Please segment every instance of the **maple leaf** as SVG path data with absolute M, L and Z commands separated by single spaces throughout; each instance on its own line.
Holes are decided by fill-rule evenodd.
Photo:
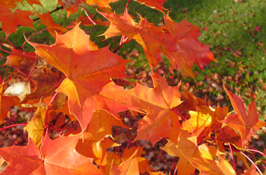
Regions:
M 12 106 L 16 106 L 20 104 L 20 99 L 16 96 L 6 96 L 0 95 L 0 112 L 1 110 L 0 117 L 0 124 L 2 123 L 4 119 L 8 116 L 8 112 L 10 111 L 10 107 Z
M 218 175 L 222 174 L 227 175 L 231 174 L 234 175 L 236 174 L 234 170 L 228 162 L 226 161 L 225 161 L 220 155 L 218 160 L 214 160 L 213 158 L 213 154 L 209 152 L 205 149 L 200 148 L 197 144 L 197 138 L 194 136 L 190 136 L 189 132 L 180 132 L 178 139 L 177 144 L 175 144 L 171 141 L 165 145 L 162 149 L 166 151 L 168 154 L 179 157 L 179 162 L 178 160 L 177 168 L 178 174 L 190 174 L 194 173 L 196 167 L 202 174 L 209 174 Z
M 163 14 L 165 9 L 166 10 L 163 6 L 163 5 L 165 2 L 165 0 L 133 0 L 136 1 L 147 6 L 158 10 L 162 12 Z
M 182 92 L 182 97 L 183 103 L 178 106 L 177 108 L 180 112 L 185 118 L 189 119 L 190 117 L 189 111 L 197 111 L 201 113 L 208 114 L 206 113 L 211 113 L 211 109 L 210 108 L 207 104 L 206 100 L 197 97 L 192 93 L 187 91 L 183 91 L 185 92 Z
M 59 3 L 60 4 L 62 4 L 65 10 L 66 8 L 67 12 L 67 17 L 71 14 L 77 12 L 79 5 L 84 2 L 85 3 L 91 6 L 95 6 L 104 11 L 108 13 L 112 13 L 112 11 L 110 5 L 109 5 L 110 3 L 118 1 L 119 0 L 66 0 L 60 0 Z
M 210 63 L 210 61 L 214 61 L 213 55 L 210 51 L 208 46 L 198 41 L 197 39 L 200 35 L 200 29 L 189 23 L 185 20 L 180 23 L 173 22 L 167 14 L 165 17 L 165 25 L 161 26 L 156 26 L 150 23 L 145 19 L 141 17 L 139 23 L 136 23 L 133 19 L 127 12 L 122 16 L 115 14 L 108 14 L 98 12 L 101 14 L 111 22 L 110 26 L 104 34 L 107 39 L 114 36 L 124 35 L 131 39 L 136 40 L 143 48 L 146 56 L 152 69 L 162 60 L 162 53 L 170 60 L 170 69 L 176 69 L 180 68 L 184 73 L 192 77 L 195 76 L 192 70 L 193 64 L 196 63 L 202 70 L 205 64 L 206 65 Z
M 249 168 L 248 169 L 245 173 L 244 175 L 259 175 L 259 174 L 256 170 L 256 164 L 254 164 Z
M 55 38 L 56 38 L 56 34 L 55 32 L 59 33 L 60 34 L 67 32 L 67 29 L 60 25 L 54 22 L 52 17 L 51 17 L 49 13 L 45 13 L 41 14 L 38 13 L 39 18 L 41 19 L 43 25 L 44 24 L 47 28 L 48 32 Z
M 109 155 L 108 150 L 108 148 L 117 146 L 121 146 L 120 145 L 114 142 L 110 137 L 106 137 L 97 142 L 95 142 L 92 140 L 88 140 L 85 135 L 85 140 L 80 139 L 77 145 L 76 150 L 81 154 L 87 157 L 89 157 L 93 158 L 93 161 L 99 166 L 101 170 L 105 171 L 106 167 L 108 164 L 108 160 L 107 160 Z
M 78 11 L 78 7 L 81 2 L 81 0 L 59 0 L 58 3 L 58 5 L 62 5 L 65 10 L 66 8 L 67 13 L 67 17 L 69 17 L 69 15 L 74 13 Z
M 33 28 L 32 21 L 29 16 L 33 13 L 26 11 L 24 11 L 17 9 L 13 12 L 8 8 L 6 6 L 0 5 L 1 12 L 0 15 L 0 20 L 2 25 L 2 29 L 6 34 L 7 36 L 16 31 L 17 26 L 21 25 L 24 26 Z M 22 19 L 24 20 L 21 20 Z
M 163 147 L 160 148 L 165 151 L 170 155 L 174 155 L 173 156 L 179 157 L 179 160 L 177 164 L 177 170 L 178 174 L 193 174 L 195 171 L 195 167 L 190 163 L 188 159 L 186 159 L 179 149 L 178 145 L 177 145 L 172 141 L 168 140 L 168 143 Z M 189 149 L 191 145 L 189 144 L 183 145 L 188 148 L 186 155 L 191 156 L 193 156 L 195 151 L 194 149 L 196 145 L 192 144 L 192 149 Z M 195 136 L 192 138 L 196 138 Z M 196 142 L 196 140 L 193 141 Z
M 112 11 L 110 5 L 109 5 L 110 3 L 118 1 L 119 0 L 84 0 L 85 3 L 89 5 L 94 6 L 96 5 L 97 6 L 103 11 L 108 13 L 112 13 Z
M 61 72 L 47 64 L 38 64 L 32 72 L 30 72 L 30 76 L 27 78 L 30 80 L 31 88 L 31 93 L 25 96 L 23 99 L 22 103 L 25 104 L 31 104 L 31 105 L 35 104 L 39 102 L 40 98 L 47 104 L 48 104 L 52 97 L 55 93 L 56 88 L 57 88 L 65 77 Z M 41 62 L 40 58 L 38 62 Z
M 210 114 L 209 113 L 205 114 L 195 111 L 189 111 L 190 117 L 191 115 L 190 119 L 187 120 L 182 123 L 182 127 L 189 132 L 198 137 L 199 137 L 199 135 L 210 127 L 212 123 L 212 118 Z
M 113 125 L 117 126 L 126 127 L 121 120 L 104 110 L 100 109 L 97 109 L 93 114 L 90 122 L 84 131 L 83 138 L 79 140 L 76 149 L 79 153 L 85 156 L 95 158 L 94 160 L 97 164 L 99 166 L 104 166 L 102 165 L 106 163 L 106 160 L 104 160 L 104 155 L 106 154 L 106 150 L 108 147 L 115 146 L 114 142 L 109 139 L 108 139 L 104 137 L 110 136 L 108 137 L 112 136 L 112 129 Z
M 100 7 L 111 7 L 109 5 L 110 3 L 118 1 L 119 0 L 85 0 L 85 4 L 86 3 L 90 5 L 96 5 Z
M 154 82 L 155 88 L 149 88 L 143 85 L 137 84 L 135 88 L 124 91 L 122 88 L 119 92 L 117 86 L 113 84 L 114 91 L 105 91 L 107 92 L 102 91 L 101 94 L 114 100 L 117 101 L 128 104 L 129 106 L 133 106 L 146 114 L 143 119 L 138 122 L 138 134 L 135 140 L 150 140 L 153 144 L 159 140 L 165 137 L 176 137 L 176 135 L 179 130 L 178 128 L 179 124 L 179 116 L 174 109 L 177 106 L 181 103 L 180 99 L 181 95 L 179 91 L 179 87 L 170 87 L 167 83 L 165 79 L 156 74 L 153 75 Z M 112 88 L 110 83 L 109 89 L 113 89 Z
M 96 142 L 102 139 L 107 136 L 111 136 L 112 134 L 112 129 L 113 125 L 122 127 L 127 128 L 123 123 L 121 120 L 105 110 L 101 109 L 99 109 L 94 112 L 90 122 L 84 132 L 87 132 L 95 142 Z
M 57 121 L 57 123 L 53 126 L 56 127 L 58 125 L 63 124 L 61 125 L 65 124 L 65 116 L 66 114 L 71 121 L 75 121 L 77 120 L 73 114 L 70 114 L 68 104 L 67 97 L 66 95 L 62 93 L 58 93 L 54 99 L 53 97 L 53 100 L 49 107 L 49 113 L 47 121 L 49 122 L 56 119 Z M 48 101 L 46 101 L 46 105 L 49 105 Z M 60 118 L 58 121 L 57 119 L 60 117 Z M 50 103 L 50 100 L 49 101 Z
M 150 171 L 148 171 L 149 175 L 166 175 L 166 174 L 160 171 L 156 172 Z
M 5 161 L 1 156 L 0 159 L 0 166 L 4 166 L 3 163 L 4 165 Z
M 103 86 L 110 82 L 112 77 L 117 78 L 122 78 L 127 76 L 121 72 L 125 72 L 125 66 L 129 61 L 124 60 L 110 51 L 107 46 L 97 50 L 96 45 L 91 42 L 88 35 L 86 35 L 84 31 L 79 28 L 79 24 L 77 26 L 65 34 L 63 35 L 57 35 L 56 43 L 50 46 L 28 42 L 36 49 L 36 53 L 41 57 L 47 60 L 47 62 L 65 74 L 66 77 L 57 89 L 58 92 L 65 93 L 68 97 L 70 110 L 77 118 L 83 129 L 87 126 L 93 112 L 97 108 L 97 97 Z
M 23 1 L 25 0 L 9 0 L 7 1 L 0 1 L 0 6 L 5 6 L 5 7 L 14 9 L 17 5 L 19 3 L 23 4 Z
M 227 126 L 226 126 L 222 128 L 217 128 L 217 130 L 215 132 L 215 137 L 217 146 L 221 152 L 225 151 L 224 144 L 226 143 L 233 144 L 235 147 L 240 148 L 242 147 L 242 141 L 240 135 L 235 132 L 231 127 Z
M 45 130 L 45 121 L 46 111 L 46 107 L 42 105 L 42 104 L 41 100 L 38 105 L 38 107 L 34 115 L 31 120 L 26 126 L 24 129 L 26 129 L 28 133 L 28 135 L 32 142 L 38 147 L 40 147 L 42 140 L 44 134 L 43 134 Z
M 134 153 L 126 160 L 121 162 L 118 166 L 116 165 L 114 165 L 114 160 L 112 166 L 111 164 L 110 175 L 118 175 L 116 174 L 125 175 L 139 175 L 139 168 L 138 163 L 137 156 L 140 156 L 142 149 L 143 148 L 138 148 L 140 149 L 136 149 Z M 123 158 L 125 158 L 124 154 L 128 152 L 126 150 L 123 154 Z
M 238 131 L 241 136 L 242 142 L 242 147 L 243 149 L 247 142 L 251 140 L 251 136 L 253 133 L 252 129 L 261 128 L 259 127 L 266 126 L 266 122 L 259 121 L 258 116 L 258 114 L 256 108 L 256 103 L 254 100 L 248 107 L 248 112 L 247 114 L 246 108 L 242 99 L 228 90 L 224 87 L 230 99 L 232 105 L 236 113 L 237 114 L 231 114 L 224 120 L 222 122 L 227 124 L 235 130 Z
M 10 107 L 12 106 L 16 106 L 20 104 L 20 99 L 16 96 L 9 96 L 3 95 L 3 91 L 5 90 L 5 85 L 1 82 L 3 82 L 1 75 L 0 77 L 0 83 L 1 81 L 0 90 L 0 123 L 1 125 L 3 121 L 8 115 L 9 110 L 10 112 Z
M 12 174 L 17 175 L 22 174 L 31 174 L 35 175 L 44 174 L 54 174 L 77 175 L 84 174 L 98 175 L 102 174 L 96 166 L 92 163 L 92 159 L 81 155 L 75 151 L 75 147 L 78 141 L 81 134 L 70 136 L 57 138 L 56 140 L 51 140 L 46 132 L 44 141 L 41 146 L 39 150 L 30 139 L 27 146 L 14 146 L 10 147 L 0 148 L 0 154 L 8 163 L 8 165 L 2 174 Z
M 35 57 L 35 53 L 31 52 L 26 52 L 16 49 L 9 47 L 11 50 L 11 55 L 7 56 L 7 59 L 5 64 L 3 65 L 7 65 L 12 67 L 19 71 L 20 73 L 24 73 L 24 75 L 29 76 L 33 69 L 34 69 L 37 58 Z
M 143 147 L 138 147 L 132 146 L 134 147 L 127 148 L 124 150 L 122 156 L 120 156 L 116 153 L 112 152 L 107 152 L 106 159 L 106 164 L 100 168 L 105 174 L 116 175 L 116 174 L 127 175 L 136 175 L 140 174 L 139 167 L 142 162 L 143 158 L 144 157 L 141 157 Z M 150 166 L 147 164 L 145 165 L 147 165 L 146 169 Z

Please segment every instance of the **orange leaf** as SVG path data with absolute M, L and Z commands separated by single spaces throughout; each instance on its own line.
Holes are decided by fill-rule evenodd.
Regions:
M 210 51 L 208 46 L 198 41 L 197 39 L 200 35 L 200 29 L 189 23 L 185 19 L 182 23 L 177 23 L 171 20 L 169 16 L 165 16 L 165 25 L 161 26 L 155 26 L 151 23 L 150 23 L 145 19 L 141 17 L 139 23 L 136 23 L 133 19 L 128 13 L 124 13 L 124 16 L 120 16 L 115 14 L 100 13 L 111 22 L 110 26 L 104 34 L 107 39 L 114 36 L 124 35 L 131 39 L 136 40 L 143 48 L 150 65 L 153 69 L 162 59 L 162 53 L 169 59 L 172 69 L 176 69 L 180 68 L 186 74 L 194 78 L 194 74 L 192 70 L 193 64 L 196 63 L 201 69 L 211 61 L 214 61 L 213 55 Z
M 181 95 L 179 91 L 179 87 L 170 87 L 167 83 L 165 79 L 154 73 L 155 88 L 151 88 L 138 84 L 135 88 L 124 91 L 125 90 L 116 91 L 116 85 L 112 85 L 114 89 L 112 93 L 111 91 L 101 92 L 102 95 L 107 96 L 111 99 L 121 102 L 134 107 L 146 113 L 146 115 L 143 119 L 139 121 L 138 130 L 138 134 L 135 140 L 150 140 L 153 144 L 161 139 L 165 137 L 176 138 L 176 136 L 179 131 L 179 115 L 173 109 L 181 103 L 180 99 Z
M 163 5 L 165 2 L 165 0 L 134 0 L 136 1 L 147 6 L 158 10 L 162 12 L 163 14 L 165 9 L 166 10 L 163 6 Z
M 91 134 L 93 140 L 97 142 L 98 141 L 102 139 L 106 136 L 111 136 L 112 134 L 112 128 L 115 124 L 115 126 L 120 126 L 126 128 L 127 128 L 123 123 L 120 118 L 118 118 L 114 116 L 108 112 L 102 109 L 99 109 L 94 112 L 90 122 L 87 127 L 85 131 Z
M 55 140 L 51 140 L 47 133 L 41 147 L 40 146 L 40 150 L 35 146 L 30 139 L 28 145 L 23 147 L 19 146 L 6 147 L 0 149 L 0 154 L 8 163 L 7 167 L 3 173 L 16 175 L 27 174 L 39 175 L 40 174 L 53 174 L 76 175 L 84 175 L 88 174 L 95 175 L 100 175 L 102 174 L 96 166 L 92 163 L 92 159 L 82 156 L 74 149 L 81 134 L 73 136 L 61 137 Z
M 129 61 L 124 60 L 112 52 L 106 47 L 97 50 L 96 45 L 91 42 L 88 35 L 86 35 L 84 31 L 79 28 L 79 24 L 77 26 L 65 34 L 63 35 L 57 35 L 56 43 L 50 46 L 28 42 L 36 48 L 36 53 L 41 57 L 46 59 L 48 63 L 55 67 L 66 75 L 66 77 L 58 88 L 57 91 L 64 93 L 68 96 L 70 110 L 77 118 L 81 125 L 82 129 L 86 127 L 91 118 L 93 111 L 98 108 L 103 106 L 101 100 L 102 97 L 97 96 L 103 87 L 107 83 L 111 82 L 111 78 L 122 78 L 127 76 L 122 72 L 125 72 L 125 66 Z
M 104 160 L 104 156 L 107 148 L 113 146 L 114 146 L 114 142 L 109 139 L 105 139 L 105 137 L 110 136 L 112 136 L 112 129 L 113 125 L 117 126 L 126 127 L 121 120 L 112 115 L 106 111 L 101 109 L 99 109 L 94 112 L 90 122 L 86 128 L 84 132 L 83 137 L 79 141 L 76 148 L 79 153 L 85 156 L 95 158 L 94 160 L 99 166 L 104 164 L 106 160 Z
M 190 138 L 190 140 L 184 145 L 177 145 L 173 142 L 169 140 L 168 139 L 168 143 L 163 147 L 161 149 L 166 151 L 169 155 L 172 155 L 180 158 L 177 164 L 177 170 L 178 174 L 192 174 L 195 172 L 195 168 L 186 157 L 185 158 L 181 151 L 184 151 L 187 156 L 191 157 L 196 156 L 193 154 L 196 154 L 196 144 L 195 146 L 196 141 L 196 137 L 194 136 Z M 178 139 L 179 140 L 180 140 L 181 134 L 181 132 Z M 185 149 L 187 150 L 184 150 Z
M 223 123 L 219 121 L 222 120 L 227 116 L 228 112 L 228 108 L 226 107 L 221 108 L 218 104 L 218 108 L 214 108 L 208 105 L 206 101 L 200 98 L 195 96 L 191 93 L 187 91 L 186 91 L 182 93 L 182 97 L 180 98 L 184 101 L 178 107 L 177 105 L 177 110 L 181 113 L 183 117 L 182 128 L 193 134 L 193 135 L 197 137 L 197 143 L 201 143 L 207 140 L 206 139 L 210 138 L 210 134 L 214 131 L 219 130 L 222 128 Z
M 12 55 L 7 56 L 7 60 L 5 64 L 3 65 L 7 65 L 17 69 L 22 72 L 28 76 L 29 76 L 29 73 L 34 69 L 37 58 L 35 58 L 35 53 L 31 52 L 26 52 L 16 49 L 11 48 L 12 53 L 10 54 Z
M 139 175 L 139 172 L 138 157 L 140 157 L 142 152 L 142 148 L 140 147 L 132 147 L 127 149 L 123 152 L 123 153 L 122 157 L 118 159 L 113 159 L 111 163 L 110 171 L 110 175 L 118 175 L 116 174 L 123 175 Z
M 54 23 L 53 19 L 50 15 L 49 13 L 44 13 L 41 15 L 42 14 L 38 14 L 38 15 L 41 20 L 43 25 L 44 24 L 47 28 L 48 32 L 55 38 L 56 38 L 56 33 L 54 32 L 56 32 L 60 34 L 67 32 L 67 29 L 60 25 L 56 23 Z
M 119 1 L 117 0 L 85 0 L 85 4 L 86 3 L 90 5 L 96 5 L 100 7 L 110 7 L 109 4 L 109 3 Z
M 259 125 L 259 127 L 264 126 L 266 126 L 266 123 L 258 120 L 258 114 L 256 108 L 256 103 L 255 101 L 251 103 L 248 107 L 248 115 L 246 109 L 246 108 L 242 99 L 228 90 L 224 87 L 224 88 L 229 96 L 231 102 L 236 114 L 232 114 L 227 117 L 223 122 L 227 124 L 235 130 L 239 132 L 241 136 L 242 142 L 242 147 L 243 149 L 247 142 L 251 140 L 251 136 L 253 133 L 252 129 L 259 128 L 255 125 Z
M 4 85 L 0 85 L 0 123 L 1 125 L 3 121 L 8 115 L 9 110 L 10 112 L 10 107 L 13 106 L 19 105 L 20 103 L 20 99 L 16 96 L 7 96 L 3 95 L 3 91 L 2 93 L 4 87 L 2 86 Z M 2 82 L 2 78 L 0 75 L 0 82 Z
M 0 1 L 0 6 L 5 6 L 5 7 L 14 9 L 17 5 L 19 3 L 19 1 L 22 5 L 24 0 L 9 0 L 7 1 Z
M 139 175 L 138 164 L 137 157 L 136 159 L 135 154 L 133 154 L 129 159 L 121 163 L 118 167 L 112 166 L 111 169 L 110 175 L 118 175 L 116 174 L 123 175 Z
M 156 172 L 150 171 L 148 171 L 149 175 L 166 175 L 166 174 L 160 171 Z
M 244 175 L 260 175 L 256 170 L 256 164 L 253 164 L 245 173 Z
M 42 103 L 40 100 L 37 110 L 31 120 L 27 125 L 25 128 L 28 132 L 29 137 L 34 144 L 38 147 L 40 147 L 42 141 L 44 130 L 45 132 L 45 123 L 46 107 L 42 105 Z
M 234 175 L 236 174 L 234 170 L 228 162 L 224 160 L 221 156 L 217 155 L 219 156 L 219 160 L 213 160 L 212 154 L 208 152 L 208 155 L 206 155 L 208 151 L 205 149 L 200 149 L 197 145 L 197 138 L 194 136 L 191 137 L 189 133 L 185 132 L 181 132 L 179 135 L 177 144 L 175 146 L 175 144 L 171 142 L 164 147 L 163 149 L 172 155 L 180 157 L 177 166 L 178 170 L 178 174 L 189 174 L 193 173 L 196 167 L 202 174 L 207 174 L 218 175 L 222 174 L 227 175 Z M 192 168 L 191 165 L 195 167 L 195 168 Z
M 58 3 L 58 5 L 62 5 L 65 10 L 66 8 L 67 13 L 67 17 L 69 17 L 69 15 L 74 13 L 78 11 L 78 7 L 81 2 L 81 0 L 67 0 L 69 1 L 63 0 L 59 0 Z
M 206 114 L 195 111 L 189 111 L 190 117 L 191 115 L 190 119 L 187 120 L 183 122 L 182 127 L 183 125 L 184 130 L 186 130 L 191 133 L 193 133 L 193 135 L 198 136 L 205 130 L 211 126 L 212 122 L 212 118 L 210 114 L 208 113 Z
M 15 106 L 19 104 L 20 103 L 20 99 L 16 96 L 2 96 L 1 94 L 0 99 L 0 112 L 1 110 L 0 116 L 1 114 L 0 119 L 0 125 L 3 121 L 8 115 L 7 113 L 10 111 L 10 107 L 13 106 Z
M 242 147 L 242 141 L 240 135 L 235 132 L 231 127 L 227 126 L 220 128 L 215 132 L 216 138 L 216 142 L 218 147 L 221 152 L 223 152 L 225 148 L 224 149 L 224 144 L 227 143 L 233 144 L 235 147 L 240 148 Z
M 85 3 L 89 5 L 94 6 L 96 5 L 97 6 L 103 11 L 108 13 L 112 13 L 112 11 L 110 5 L 109 5 L 110 3 L 118 1 L 119 0 L 85 0 Z
M 22 102 L 22 103 L 27 104 L 35 104 L 39 102 L 40 98 L 42 98 L 44 103 L 48 104 L 52 97 L 55 93 L 56 88 L 57 88 L 65 77 L 61 72 L 54 68 L 49 65 L 37 65 L 34 70 L 30 75 L 29 79 L 31 83 L 31 93 L 25 96 L 25 97 Z
M 8 8 L 6 6 L 0 5 L 1 12 L 0 15 L 0 20 L 2 24 L 2 29 L 6 34 L 7 36 L 16 31 L 17 26 L 21 25 L 24 26 L 33 28 L 32 21 L 29 17 L 31 14 L 31 12 L 25 11 L 24 11 L 17 9 L 13 12 Z

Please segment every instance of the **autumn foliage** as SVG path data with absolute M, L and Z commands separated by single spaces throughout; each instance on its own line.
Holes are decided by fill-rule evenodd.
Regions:
M 233 107 L 233 111 L 229 111 L 229 107 L 217 105 L 216 107 L 210 106 L 202 99 L 187 91 L 181 91 L 179 86 L 169 86 L 165 78 L 160 76 L 154 69 L 163 59 L 163 55 L 170 61 L 170 70 L 181 71 L 183 75 L 192 77 L 196 76 L 192 68 L 195 63 L 201 69 L 212 61 L 216 61 L 208 46 L 196 40 L 200 35 L 200 29 L 184 19 L 180 24 L 172 20 L 163 6 L 165 0 L 136 0 L 137 2 L 160 11 L 164 14 L 163 24 L 159 26 L 150 22 L 142 16 L 132 17 L 128 12 L 128 3 L 123 14 L 116 14 L 109 4 L 119 0 L 96 0 L 60 1 L 57 6 L 67 11 L 68 16 L 77 11 L 78 7 L 85 11 L 84 3 L 97 9 L 98 14 L 102 15 L 102 20 L 94 19 L 94 15 L 80 16 L 66 28 L 53 22 L 49 12 L 41 14 L 35 11 L 13 10 L 19 1 L 0 1 L 0 20 L 7 38 L 1 38 L 1 50 L 7 53 L 4 65 L 8 69 L 1 78 L 0 115 L 0 124 L 10 116 L 10 107 L 15 106 L 34 114 L 24 127 L 28 134 L 28 144 L 24 146 L 15 146 L 0 148 L 0 163 L 5 161 L 9 164 L 1 174 L 49 174 L 79 175 L 83 174 L 94 175 L 115 175 L 119 174 L 128 175 L 147 174 L 156 175 L 168 173 L 181 175 L 192 174 L 237 174 L 234 160 L 238 159 L 243 161 L 245 165 L 244 175 L 252 175 L 262 173 L 256 165 L 250 163 L 244 152 L 250 152 L 248 145 L 254 133 L 266 124 L 258 119 L 255 100 L 246 107 L 242 99 L 228 90 L 224 87 Z M 138 82 L 131 81 L 130 76 L 125 73 L 127 65 L 130 61 L 120 57 L 117 52 L 121 46 L 127 44 L 129 40 L 134 40 L 142 47 L 151 69 L 153 87 L 147 87 Z M 33 28 L 33 21 L 29 15 L 37 15 L 39 20 L 46 26 L 46 30 L 55 38 L 55 43 L 50 45 L 32 42 L 30 37 L 25 39 L 35 50 L 35 52 L 26 52 L 23 47 L 17 48 L 8 40 L 8 36 L 16 31 L 18 26 L 24 26 Z M 160 149 L 177 158 L 178 162 L 170 172 L 162 172 L 154 169 L 144 155 L 145 143 L 149 143 L 153 146 L 162 139 L 166 139 L 167 143 Z M 115 51 L 111 51 L 109 46 L 99 48 L 81 28 L 82 25 L 96 25 L 109 26 L 103 34 L 106 39 L 121 36 L 120 44 Z M 8 89 L 18 82 L 28 86 L 28 92 L 23 96 L 7 93 Z M 119 142 L 120 130 L 124 129 L 136 134 L 132 139 L 128 139 L 126 145 Z M 38 0 L 27 0 L 28 5 L 41 4 Z M 229 161 L 228 153 L 233 157 Z M 125 114 L 129 115 L 123 118 Z

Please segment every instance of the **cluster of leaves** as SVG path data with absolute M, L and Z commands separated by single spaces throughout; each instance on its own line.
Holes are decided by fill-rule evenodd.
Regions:
M 254 163 L 251 167 L 245 152 L 253 151 L 248 146 L 253 133 L 263 127 L 266 123 L 258 120 L 258 115 L 255 102 L 250 103 L 247 110 L 241 98 L 223 87 L 229 97 L 234 109 L 231 113 L 227 107 L 211 107 L 206 101 L 199 98 L 187 91 L 180 91 L 179 85 L 169 86 L 165 78 L 161 77 L 157 67 L 163 60 L 162 55 L 170 62 L 170 71 L 176 70 L 181 71 L 183 76 L 195 77 L 192 67 L 196 63 L 201 70 L 206 65 L 215 60 L 208 46 L 196 40 L 200 35 L 200 29 L 185 20 L 180 23 L 176 23 L 167 15 L 163 6 L 164 0 L 135 0 L 138 2 L 161 11 L 164 15 L 164 23 L 159 26 L 153 24 L 141 16 L 134 18 L 127 11 L 128 2 L 122 15 L 114 13 L 109 4 L 118 0 L 92 1 L 60 1 L 57 7 L 66 9 L 68 15 L 76 12 L 80 6 L 87 16 L 82 15 L 66 27 L 54 23 L 49 12 L 41 14 L 33 11 L 27 12 L 19 9 L 9 10 L 16 7 L 13 1 L 0 2 L 1 8 L 5 12 L 0 15 L 3 30 L 7 37 L 2 39 L 2 50 L 10 54 L 5 59 L 6 73 L 2 79 L 0 105 L 1 112 L 0 122 L 11 115 L 9 110 L 11 106 L 16 106 L 26 111 L 34 111 L 30 121 L 23 124 L 28 133 L 28 142 L 26 146 L 13 146 L 0 149 L 1 162 L 9 163 L 2 174 L 60 174 L 161 174 L 165 174 L 149 166 L 146 145 L 156 146 L 162 150 L 175 157 L 176 166 L 172 169 L 172 174 L 191 174 L 199 172 L 203 174 L 237 174 L 234 156 L 245 164 L 245 174 L 262 174 L 260 169 Z M 142 47 L 150 67 L 151 87 L 145 86 L 138 82 L 134 82 L 130 76 L 125 74 L 126 66 L 130 61 L 121 58 L 116 52 L 130 40 L 134 40 Z M 23 45 L 17 49 L 8 39 L 9 35 L 16 31 L 18 25 L 32 27 L 33 20 L 29 16 L 35 13 L 39 16 L 47 31 L 56 39 L 55 44 L 47 45 L 45 40 L 40 43 L 32 42 L 30 37 L 26 39 L 27 43 L 34 47 L 35 52 L 26 52 Z M 103 35 L 106 39 L 121 36 L 119 47 L 112 52 L 108 46 L 99 48 L 80 27 L 82 25 L 98 25 L 109 26 Z M 94 19 L 94 15 L 88 15 L 85 4 L 95 8 L 106 20 Z M 23 95 L 14 93 L 16 85 L 25 87 Z M 230 151 L 233 159 L 232 165 L 227 161 L 225 152 Z M 43 5 L 37 0 L 26 0 L 29 5 L 36 4 Z M 122 133 L 131 135 L 123 138 Z M 157 144 L 163 140 L 167 144 Z M 13 68 L 8 74 L 9 67 Z M 6 126 L 2 130 L 12 126 Z
M 196 77 L 199 89 L 192 87 L 197 90 L 200 90 L 198 94 L 208 97 L 208 100 L 217 98 L 224 101 L 228 104 L 228 99 L 223 92 L 222 84 L 224 80 L 227 84 L 227 86 L 231 91 L 238 92 L 244 100 L 246 104 L 250 103 L 253 99 L 254 93 L 257 97 L 258 112 L 262 115 L 265 113 L 264 96 L 264 89 L 260 79 L 265 80 L 265 68 L 263 63 L 265 55 L 265 38 L 263 35 L 265 30 L 265 26 L 263 20 L 263 12 L 266 6 L 261 6 L 260 1 L 252 1 L 248 0 L 242 1 L 217 1 L 213 2 L 209 0 L 205 0 L 203 1 L 178 1 L 180 2 L 170 1 L 166 2 L 165 6 L 171 10 L 170 16 L 176 21 L 180 21 L 185 18 L 189 21 L 192 21 L 202 29 L 202 35 L 199 39 L 210 46 L 214 56 L 219 62 L 212 62 L 205 71 L 200 71 L 200 75 Z M 193 81 L 189 80 L 189 84 L 196 85 Z M 231 81 L 229 86 L 229 81 Z

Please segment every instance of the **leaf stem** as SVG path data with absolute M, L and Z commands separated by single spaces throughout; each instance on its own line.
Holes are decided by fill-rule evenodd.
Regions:
M 84 7 L 83 8 L 83 9 L 86 15 L 89 20 L 90 21 L 91 21 L 93 25 L 97 25 L 96 24 L 89 15 Z
M 9 43 L 14 49 L 16 47 L 12 44 L 13 43 L 8 40 L 4 38 L 0 37 L 0 39 L 5 41 Z
M 48 125 L 48 113 L 50 106 L 51 108 L 52 103 L 57 95 L 58 95 L 59 92 L 56 92 L 50 101 L 47 107 L 45 118 L 45 125 Z
M 177 168 L 176 166 L 173 174 L 173 175 L 177 174 Z
M 20 56 L 24 56 L 34 58 L 36 58 L 36 56 L 27 55 L 16 53 L 2 49 L 1 47 L 0 50 L 6 53 L 7 53 Z
M 119 46 L 112 52 L 115 53 L 125 44 L 126 44 L 131 40 L 127 38 L 125 38 L 124 34 L 121 38 Z
M 2 132 L 2 131 L 12 127 L 21 126 L 26 126 L 27 124 L 27 122 L 23 123 L 22 123 L 10 125 L 0 129 L 0 132 Z
M 31 38 L 36 35 L 43 32 L 44 31 L 48 29 L 46 28 L 45 28 L 41 30 L 36 33 L 33 34 L 27 38 L 27 40 L 25 40 L 21 47 L 22 49 L 26 43 L 28 39 L 29 40 Z M 23 49 L 23 50 L 24 50 L 25 49 Z
M 247 151 L 259 153 L 260 154 L 266 158 L 266 154 L 254 148 L 252 149 L 247 149 Z
M 7 63 L 6 68 L 2 82 L 2 85 L 5 84 L 5 81 L 7 74 L 9 64 L 9 60 L 7 60 Z
M 127 12 L 127 8 L 130 0 L 127 0 L 127 2 L 124 10 L 124 14 L 125 16 Z
M 247 158 L 245 159 L 248 159 L 255 167 L 260 174 L 260 175 L 264 175 L 263 174 L 257 166 L 245 153 L 241 152 L 239 152 Z
M 230 143 L 229 142 L 229 146 L 232 159 L 233 165 L 233 167 L 236 173 L 236 166 L 234 157 L 232 147 Z

